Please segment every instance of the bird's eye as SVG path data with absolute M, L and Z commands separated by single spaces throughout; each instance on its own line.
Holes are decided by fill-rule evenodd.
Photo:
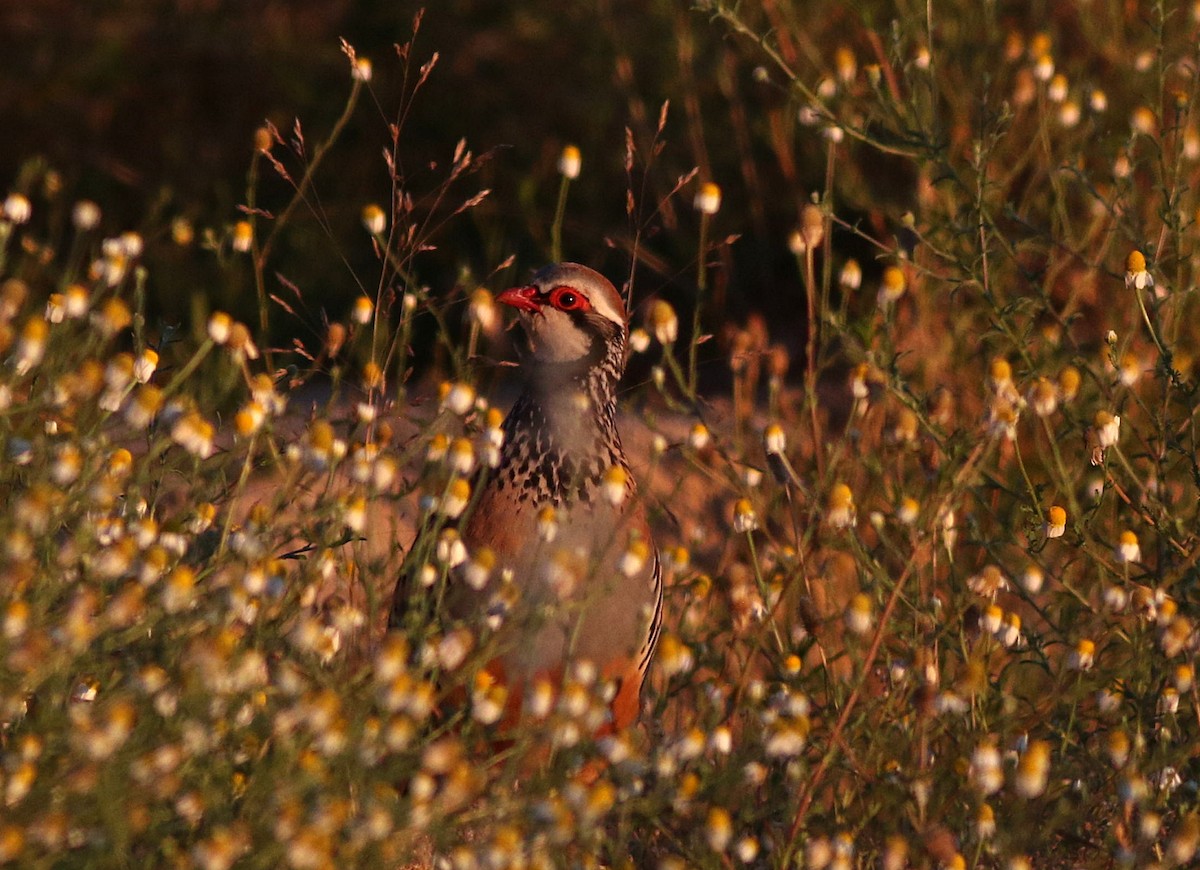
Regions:
M 589 306 L 586 298 L 568 286 L 561 286 L 553 289 L 550 294 L 550 303 L 560 310 L 566 311 L 575 310 L 584 310 Z

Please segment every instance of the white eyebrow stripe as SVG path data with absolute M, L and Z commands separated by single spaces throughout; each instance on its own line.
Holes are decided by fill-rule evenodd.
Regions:
M 589 295 L 589 301 L 594 309 L 599 313 L 608 319 L 620 325 L 624 325 L 625 321 L 621 312 L 613 307 L 612 303 L 607 294 L 599 287 L 596 292 Z

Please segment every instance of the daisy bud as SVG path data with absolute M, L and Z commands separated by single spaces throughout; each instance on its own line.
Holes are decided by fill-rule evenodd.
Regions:
M 173 440 L 191 454 L 201 459 L 208 459 L 215 451 L 214 439 L 215 431 L 213 425 L 202 417 L 196 412 L 191 412 L 181 416 L 172 428 L 171 435 Z
M 797 232 L 800 248 L 797 252 L 793 246 L 793 253 L 803 253 L 809 250 L 814 250 L 821 245 L 825 231 L 825 215 L 817 205 L 810 203 L 803 208 L 801 215 L 801 227 Z
M 862 636 L 868 633 L 873 625 L 873 610 L 870 598 L 865 593 L 857 593 L 851 600 L 845 612 L 845 622 L 848 629 L 854 634 Z
M 1030 397 L 1030 403 L 1036 415 L 1040 417 L 1047 417 L 1054 413 L 1057 408 L 1058 400 L 1058 387 L 1046 377 L 1039 377 L 1033 386 Z
M 1153 136 L 1157 128 L 1157 120 L 1153 111 L 1148 106 L 1138 106 L 1132 111 L 1130 121 L 1132 133 L 1148 136 Z
M 171 224 L 171 236 L 174 243 L 181 247 L 186 247 L 192 244 L 194 240 L 194 229 L 192 224 L 187 218 L 181 217 L 176 217 Z
M 673 634 L 665 633 L 661 636 L 655 660 L 658 665 L 668 677 L 688 672 L 693 668 L 695 663 L 692 651 Z
M 1033 741 L 1028 747 L 1018 762 L 1015 784 L 1017 793 L 1024 798 L 1033 798 L 1042 794 L 1046 787 L 1050 762 L 1050 745 L 1044 741 Z
M 215 343 L 222 346 L 228 342 L 234 321 L 228 314 L 219 311 L 213 313 L 210 317 L 208 323 L 207 330 L 209 338 Z
M 734 847 L 734 852 L 739 861 L 746 864 L 750 864 L 758 857 L 760 849 L 759 843 L 753 836 L 746 836 L 737 841 Z
M 720 187 L 713 182 L 706 182 L 700 186 L 694 200 L 694 206 L 701 214 L 710 216 L 715 214 L 720 210 L 722 195 Z
M 470 440 L 464 437 L 454 439 L 450 446 L 448 454 L 448 463 L 451 470 L 461 475 L 467 475 L 473 470 L 475 463 L 474 448 Z
M 568 180 L 574 180 L 579 176 L 581 169 L 581 153 L 579 148 L 574 145 L 567 145 L 562 150 L 559 157 L 557 167 L 561 175 Z
M 240 438 L 248 438 L 260 429 L 265 419 L 265 410 L 259 402 L 252 400 L 241 408 L 235 416 L 235 431 Z
M 449 567 L 454 568 L 466 561 L 467 555 L 466 549 L 456 529 L 443 529 L 439 536 L 436 546 L 436 553 L 438 560 Z
M 1064 401 L 1071 401 L 1077 396 L 1081 381 L 1081 376 L 1078 370 L 1073 366 L 1068 365 L 1062 369 L 1058 377 L 1058 386 L 1061 396 Z
M 13 193 L 6 198 L 3 204 L 3 217 L 12 224 L 24 224 L 30 219 L 32 212 L 32 207 L 28 198 L 21 193 Z
M 448 436 L 443 433 L 435 433 L 430 440 L 426 452 L 425 461 L 432 464 L 442 462 L 445 458 L 449 448 L 450 442 Z
M 975 827 L 977 836 L 980 840 L 987 840 L 994 836 L 997 828 L 994 810 L 987 804 L 982 804 L 978 809 L 976 815 Z
M 1129 758 L 1130 748 L 1130 741 L 1128 735 L 1122 730 L 1118 729 L 1109 733 L 1106 742 L 1106 750 L 1111 762 L 1115 768 L 1122 768 Z
M 1190 161 L 1194 161 L 1200 158 L 1200 133 L 1194 128 L 1189 127 L 1184 133 L 1183 156 Z
M 631 577 L 640 572 L 651 554 L 649 546 L 645 540 L 639 537 L 632 537 L 620 560 L 619 569 L 626 577 Z
M 1125 530 L 1120 535 L 1115 552 L 1117 560 L 1122 563 L 1131 563 L 1141 561 L 1141 554 L 1138 539 L 1135 533 L 1130 530 Z
M 782 427 L 778 424 L 773 423 L 767 426 L 764 432 L 764 448 L 767 455 L 784 453 L 786 449 L 786 436 Z
M 376 204 L 369 204 L 362 209 L 361 216 L 361 220 L 364 227 L 372 236 L 379 236 L 383 234 L 387 226 L 387 216 L 381 207 Z
M 993 390 L 997 392 L 1002 392 L 1012 386 L 1012 375 L 1010 363 L 1004 357 L 997 357 L 992 360 L 990 367 L 990 379 Z
M 1090 670 L 1094 666 L 1095 643 L 1089 639 L 1080 639 L 1068 659 L 1068 667 L 1073 670 L 1084 671 Z
M 1120 383 L 1127 387 L 1134 386 L 1141 376 L 1143 371 L 1143 365 L 1141 360 L 1137 354 L 1130 352 L 1122 356 L 1118 369 L 1118 378 Z
M 742 534 L 751 532 L 758 528 L 758 520 L 751 502 L 744 498 L 738 500 L 734 506 L 733 519 L 733 524 L 735 532 Z
M 979 574 L 971 576 L 967 582 L 968 588 L 973 592 L 985 598 L 994 599 L 997 594 L 1008 590 L 1009 586 L 1008 581 L 999 567 L 993 564 L 989 564 L 982 569 Z
M 101 218 L 101 212 L 99 207 L 95 202 L 88 200 L 80 200 L 74 206 L 72 212 L 72 222 L 76 229 L 82 232 L 90 231 L 98 225 Z
M 234 226 L 231 245 L 234 251 L 241 253 L 249 252 L 252 246 L 253 240 L 253 228 L 250 222 L 245 220 L 237 222 Z
M 41 363 L 44 356 L 45 346 L 48 330 L 45 320 L 41 318 L 31 317 L 24 325 L 17 343 L 14 359 L 14 365 L 18 375 L 24 375 Z
M 471 491 L 470 485 L 464 478 L 456 478 L 450 484 L 441 505 L 441 512 L 451 519 L 456 519 L 461 516 L 469 502 Z
M 538 534 L 542 541 L 546 543 L 551 543 L 556 539 L 558 528 L 557 518 L 555 510 L 552 506 L 546 505 L 539 510 L 537 518 L 537 524 Z
M 1047 538 L 1055 538 L 1060 537 L 1065 533 L 1066 511 L 1061 506 L 1053 505 L 1048 511 L 1045 526 L 1045 533 Z
M 650 330 L 661 344 L 666 345 L 674 344 L 678 337 L 678 320 L 674 309 L 669 303 L 661 299 L 657 299 L 652 304 L 648 312 L 648 323 Z
M 471 588 L 477 591 L 481 590 L 486 586 L 491 574 L 495 567 L 496 559 L 494 552 L 488 547 L 484 546 L 473 552 L 463 571 L 464 579 Z
M 1047 96 L 1050 101 L 1054 103 L 1062 103 L 1066 98 L 1068 91 L 1068 81 L 1065 75 L 1058 73 L 1051 78 L 1047 88 Z
M 602 491 L 606 500 L 614 507 L 620 506 L 627 496 L 629 481 L 628 471 L 619 465 L 610 467 L 603 475 L 601 485 Z
M 1081 118 L 1081 110 L 1079 104 L 1073 100 L 1067 100 L 1061 103 L 1058 115 L 1059 122 L 1065 129 L 1072 129 L 1077 126 Z
M 133 372 L 134 376 L 138 383 L 145 384 L 150 380 L 156 370 L 159 359 L 158 353 L 152 349 L 146 348 L 134 362 Z
M 845 528 L 851 526 L 855 523 L 855 508 L 851 489 L 845 483 L 838 483 L 832 488 L 827 503 L 826 521 L 835 528 Z
M 999 638 L 1006 647 L 1011 648 L 1019 644 L 1022 640 L 1021 631 L 1021 619 L 1019 615 L 1013 612 L 1005 613 L 1003 625 L 999 633 Z
M 483 332 L 488 333 L 494 328 L 497 321 L 496 310 L 492 294 L 486 288 L 477 288 L 471 295 L 468 307 L 468 316 L 473 323 L 477 324 Z
M 443 383 L 439 389 L 441 396 L 443 408 L 458 416 L 462 416 L 468 413 L 474 406 L 476 398 L 476 392 L 471 385 L 459 381 L 453 384 Z
M 343 503 L 342 508 L 342 515 L 345 526 L 351 531 L 357 534 L 362 534 L 366 527 L 367 518 L 366 507 L 366 500 L 361 497 L 353 497 Z
M 708 813 L 705 828 L 705 837 L 710 848 L 715 852 L 724 852 L 728 846 L 732 837 L 732 823 L 728 811 L 722 808 L 714 807 Z
M 844 264 L 839 275 L 839 282 L 842 287 L 847 290 L 857 290 L 861 286 L 862 276 L 862 270 L 860 265 L 857 260 L 852 258 L 847 260 Z
M 1116 444 L 1119 438 L 1121 418 L 1101 409 L 1094 417 L 1094 427 L 1100 448 L 1107 448 Z
M 1055 68 L 1053 59 L 1048 53 L 1039 56 L 1034 66 L 1034 75 L 1037 80 L 1043 82 L 1047 82 L 1053 77 Z
M 353 307 L 351 316 L 354 322 L 360 325 L 365 325 L 370 323 L 374 310 L 374 306 L 372 300 L 366 296 L 361 296 L 356 299 Z
M 886 307 L 898 301 L 904 294 L 906 290 L 906 280 L 904 272 L 899 266 L 892 265 L 887 267 L 884 271 L 879 290 L 877 300 L 880 307 Z
M 87 313 L 90 302 L 87 289 L 80 284 L 72 284 L 66 288 L 62 295 L 64 310 L 67 318 L 74 319 L 82 318 Z
M 164 401 L 162 391 L 154 385 L 147 384 L 136 391 L 126 408 L 124 416 L 127 422 L 136 429 L 143 429 L 147 427 L 162 407 Z
M 1154 286 L 1154 280 L 1148 271 L 1145 257 L 1140 250 L 1132 250 L 1126 258 L 1126 271 L 1125 280 L 1127 288 L 1141 290 Z
M 259 352 L 246 325 L 240 322 L 234 322 L 231 326 L 226 346 L 236 360 L 248 359 L 253 360 L 259 358 Z
M 1002 626 L 1004 613 L 1001 607 L 993 603 L 988 606 L 980 617 L 980 628 L 987 634 L 998 634 Z

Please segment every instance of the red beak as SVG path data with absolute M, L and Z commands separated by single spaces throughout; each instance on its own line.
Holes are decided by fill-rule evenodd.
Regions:
M 539 292 L 536 284 L 505 290 L 496 297 L 496 301 L 513 307 L 523 311 L 536 312 L 541 309 L 541 304 L 535 299 Z

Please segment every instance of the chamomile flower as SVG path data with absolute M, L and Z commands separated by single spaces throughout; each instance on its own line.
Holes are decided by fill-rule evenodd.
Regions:
M 853 291 L 860 288 L 862 280 L 862 268 L 856 259 L 851 258 L 844 263 L 839 275 L 839 283 L 844 289 Z
M 1154 279 L 1147 269 L 1147 263 L 1145 257 L 1141 251 L 1135 249 L 1129 253 L 1126 259 L 1126 267 L 1125 280 L 1127 288 L 1141 290 L 1149 288 L 1154 286 Z
M 1092 640 L 1084 638 L 1079 640 L 1068 657 L 1068 667 L 1073 670 L 1088 671 L 1093 667 L 1095 658 L 1095 644 Z
M 1139 562 L 1141 558 L 1141 552 L 1137 536 L 1132 530 L 1125 530 L 1120 534 L 1115 553 L 1118 562 L 1127 563 Z
M 373 236 L 379 236 L 383 234 L 387 226 L 387 215 L 381 207 L 374 203 L 366 205 L 362 210 L 361 215 L 361 221 L 364 228 Z
M 855 525 L 856 515 L 853 494 L 849 486 L 843 483 L 838 483 L 832 489 L 826 503 L 826 522 L 835 529 L 845 528 Z
M 1114 446 L 1119 440 L 1121 417 L 1104 410 L 1095 413 L 1093 423 L 1098 445 L 1103 449 Z
M 733 526 L 736 533 L 745 534 L 758 529 L 758 519 L 752 504 L 748 499 L 738 499 L 734 506 L 733 517 Z
M 1058 505 L 1052 505 L 1047 512 L 1047 518 L 1044 529 L 1047 538 L 1057 538 L 1062 536 L 1065 532 L 1065 527 L 1067 516 L 1065 509 Z
M 722 193 L 719 186 L 711 182 L 705 182 L 699 188 L 694 199 L 694 208 L 703 215 L 710 216 L 715 215 L 720 209 L 722 197 Z
M 674 309 L 669 303 L 662 299 L 656 299 L 648 309 L 647 320 L 650 331 L 663 346 L 674 344 L 678 337 L 678 319 Z
M 1050 744 L 1044 741 L 1032 741 L 1018 761 L 1015 783 L 1017 794 L 1026 798 L 1035 798 L 1043 793 L 1047 784 L 1050 765 Z
M 579 176 L 581 169 L 581 151 L 576 145 L 565 145 L 560 153 L 557 165 L 559 173 L 568 180 L 574 180 Z
M 907 283 L 903 269 L 895 264 L 884 269 L 877 297 L 878 307 L 885 308 L 893 304 L 903 296 L 907 287 Z
M 601 490 L 606 501 L 614 507 L 619 507 L 624 501 L 628 494 L 630 477 L 626 469 L 619 465 L 614 465 L 607 470 L 602 477 L 601 484 Z

